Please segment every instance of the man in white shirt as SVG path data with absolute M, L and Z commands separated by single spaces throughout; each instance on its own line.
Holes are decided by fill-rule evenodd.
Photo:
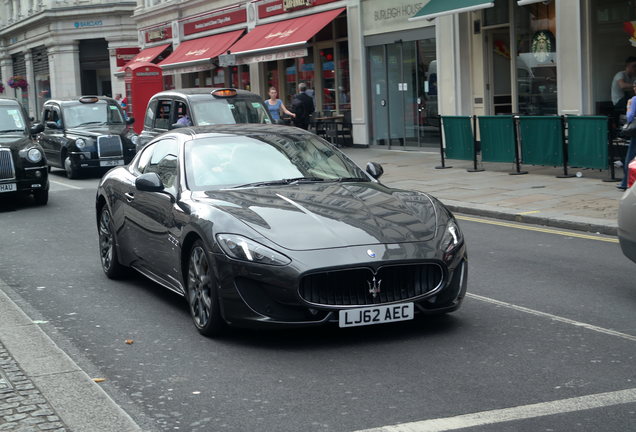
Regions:
M 613 79 L 611 87 L 611 93 L 612 103 L 614 104 L 615 110 L 621 113 L 625 113 L 627 100 L 633 96 L 634 96 L 633 87 L 633 83 L 636 79 L 636 57 L 631 56 L 626 59 L 625 66 L 625 70 L 616 73 Z

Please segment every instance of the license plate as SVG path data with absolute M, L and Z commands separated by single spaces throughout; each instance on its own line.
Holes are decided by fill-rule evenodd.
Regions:
M 123 165 L 124 165 L 124 161 L 122 160 L 104 160 L 100 161 L 100 167 L 118 166 Z
M 397 304 L 341 310 L 339 312 L 339 327 L 348 327 L 369 325 L 409 320 L 414 318 L 414 303 L 404 303 L 402 304 Z
M 9 192 L 13 192 L 17 190 L 17 186 L 16 183 L 10 183 L 6 184 L 0 184 L 0 193 Z

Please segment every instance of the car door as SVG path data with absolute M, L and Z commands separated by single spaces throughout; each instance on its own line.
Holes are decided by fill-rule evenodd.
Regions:
M 174 286 L 179 286 L 179 257 L 178 240 L 179 236 L 175 222 L 175 204 L 178 187 L 178 142 L 172 138 L 167 138 L 154 143 L 141 155 L 138 167 L 138 175 L 149 173 L 157 173 L 166 188 L 160 192 L 149 192 L 131 188 L 130 192 L 126 193 L 127 206 L 126 215 L 127 233 L 130 242 L 129 246 L 136 258 L 138 265 L 158 278 Z
M 63 167 L 60 155 L 61 149 L 64 144 L 64 134 L 61 121 L 61 117 L 60 106 L 53 104 L 49 104 L 44 107 L 42 119 L 45 127 L 44 131 L 39 135 L 38 140 L 44 151 L 49 165 Z M 58 127 L 51 127 L 52 123 L 56 123 Z

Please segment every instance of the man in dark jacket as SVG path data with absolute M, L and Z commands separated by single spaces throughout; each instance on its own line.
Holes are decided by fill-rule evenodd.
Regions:
M 298 88 L 299 93 L 293 97 L 291 111 L 295 114 L 295 118 L 292 119 L 295 126 L 306 130 L 308 129 L 310 116 L 315 110 L 313 99 L 308 95 L 306 94 L 307 86 L 305 83 L 299 83 Z

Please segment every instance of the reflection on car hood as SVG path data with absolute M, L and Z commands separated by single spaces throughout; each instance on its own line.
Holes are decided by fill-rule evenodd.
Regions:
M 268 239 L 284 248 L 294 250 L 305 250 L 362 245 L 395 243 L 430 240 L 435 234 L 436 226 L 435 208 L 430 198 L 423 193 L 390 189 L 378 184 L 369 183 L 314 183 L 291 186 L 247 188 L 194 193 L 193 198 L 207 203 L 239 219 Z
M 15 150 L 19 150 L 28 145 L 32 145 L 33 141 L 28 137 L 24 135 L 10 134 L 0 134 L 0 148 L 10 148 Z
M 82 136 L 94 138 L 104 135 L 120 135 L 125 132 L 128 127 L 127 125 L 89 125 L 76 128 L 70 128 L 66 130 L 66 133 L 69 134 Z

